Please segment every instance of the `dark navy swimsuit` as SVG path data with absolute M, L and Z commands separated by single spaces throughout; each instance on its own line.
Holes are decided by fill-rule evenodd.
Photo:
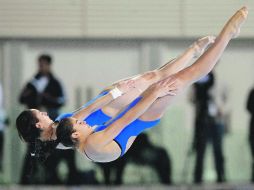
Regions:
M 157 124 L 160 120 L 160 119 L 152 121 L 143 121 L 139 119 L 136 119 L 131 123 L 124 128 L 114 140 L 117 143 L 121 149 L 121 156 L 125 155 L 126 150 L 126 146 L 130 137 L 135 137 L 137 136 L 146 129 L 151 128 Z M 91 114 L 86 118 L 84 120 L 88 125 L 92 126 L 97 125 L 97 126 L 94 131 L 95 133 L 101 131 L 105 129 L 114 122 L 120 118 L 128 111 L 136 105 L 142 98 L 143 97 L 138 97 L 132 102 L 120 113 L 113 119 L 111 121 L 111 117 L 107 115 L 100 109 L 96 111 Z M 69 117 L 70 117 L 75 113 L 64 113 L 57 117 L 56 121 L 60 121 L 62 119 Z M 95 98 L 83 106 L 81 107 L 85 107 L 89 105 L 97 99 L 102 96 L 108 93 L 109 92 L 103 92 L 103 93 L 99 95 Z

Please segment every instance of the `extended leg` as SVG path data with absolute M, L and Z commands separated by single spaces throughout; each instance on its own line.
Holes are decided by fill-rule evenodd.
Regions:
M 209 73 L 215 65 L 221 56 L 225 49 L 231 39 L 236 37 L 239 33 L 242 23 L 246 20 L 248 12 L 246 7 L 243 7 L 243 8 L 237 11 L 230 19 L 226 24 L 216 39 L 214 44 L 191 66 L 179 72 L 178 76 L 183 80 L 185 84 L 190 84 L 197 80 L 203 76 Z
M 189 85 L 203 76 L 209 73 L 215 65 L 221 56 L 224 51 L 230 40 L 238 35 L 240 30 L 240 27 L 247 17 L 248 12 L 246 7 L 243 8 L 236 12 L 230 19 L 226 24 L 216 39 L 214 44 L 192 65 L 180 71 L 171 78 L 176 81 L 175 86 L 180 90 L 185 86 Z M 114 107 L 119 109 L 119 107 L 128 105 L 129 101 L 130 101 L 141 93 L 137 90 L 134 90 L 134 92 L 131 92 L 129 96 L 133 96 L 128 100 L 128 93 L 120 98 L 119 102 L 123 104 L 116 105 L 116 101 L 112 103 Z M 157 82 L 160 78 L 157 71 L 152 73 L 157 77 L 152 77 L 152 83 Z M 165 70 L 167 67 L 160 68 Z M 145 84 L 148 85 L 143 89 L 146 89 L 149 84 Z M 125 100 L 127 104 L 124 105 Z
M 149 86 L 153 83 L 163 79 L 175 73 L 176 73 L 186 67 L 186 66 L 193 58 L 197 58 L 201 55 L 202 55 L 206 48 L 215 41 L 215 37 L 213 36 L 208 36 L 201 38 L 196 41 L 191 45 L 180 55 L 178 57 L 171 60 L 159 68 L 155 69 L 156 70 L 146 72 L 143 74 L 138 75 L 123 79 L 116 82 L 112 85 L 115 85 L 120 82 L 128 80 L 133 79 L 137 80 L 137 84 L 139 88 L 143 89 L 141 85 L 145 82 L 149 82 Z
M 192 59 L 193 58 L 200 56 L 208 46 L 209 45 L 214 42 L 215 37 L 211 36 L 207 36 L 199 39 L 195 42 L 182 54 L 175 59 L 172 60 L 167 63 L 163 66 L 159 68 L 152 71 L 147 72 L 143 74 L 139 75 L 119 81 L 114 84 L 120 83 L 127 80 L 135 80 L 136 88 L 130 91 L 121 97 L 118 98 L 102 109 L 108 115 L 112 116 L 116 115 L 119 111 L 120 110 L 125 107 L 138 96 L 148 87 L 154 83 L 159 81 L 175 73 L 184 68 Z
M 136 119 L 138 118 L 145 121 L 155 120 L 161 118 L 169 104 L 172 102 L 173 96 L 167 95 L 172 85 L 172 81 L 176 89 L 180 91 L 188 85 L 194 82 L 203 76 L 209 73 L 216 63 L 222 54 L 226 47 L 228 43 L 239 31 L 241 24 L 246 20 L 247 16 L 247 9 L 244 7 L 235 13 L 231 18 L 226 24 L 217 38 L 215 42 L 194 64 L 175 74 L 165 79 L 152 86 L 146 91 L 142 95 L 141 99 L 135 100 L 123 113 L 119 114 L 119 118 L 110 122 L 105 130 L 105 133 L 107 136 L 109 142 L 113 139 L 119 144 L 121 148 L 123 154 L 130 147 L 133 142 L 134 138 L 141 132 L 150 127 L 154 126 L 158 120 L 153 122 L 148 122 L 144 127 L 139 123 L 136 125 L 140 127 L 135 126 L 136 122 L 141 122 Z M 97 140 L 98 142 L 102 139 L 98 138 Z M 101 143 L 105 142 L 105 138 L 103 142 Z M 126 145 L 126 140 L 128 142 Z M 126 135 L 124 132 L 125 129 Z M 124 139 L 120 138 L 124 137 Z
M 215 41 L 215 37 L 213 36 L 207 36 L 199 39 L 190 46 L 185 52 L 175 59 L 166 64 L 157 70 L 161 80 L 169 76 L 178 72 L 183 69 L 189 64 L 192 59 L 192 58 L 196 58 L 203 54 L 203 53 L 208 46 Z
M 236 12 L 230 19 L 226 24 L 220 33 L 215 42 L 196 62 L 192 65 L 180 71 L 172 76 L 172 81 L 174 81 L 174 85 L 178 91 L 183 90 L 187 86 L 201 78 L 203 76 L 209 73 L 215 65 L 225 49 L 230 40 L 235 37 L 235 35 L 239 33 L 240 27 L 242 23 L 246 20 L 247 16 L 247 10 L 244 6 L 243 8 Z M 152 105 L 141 117 L 142 119 L 147 120 L 154 120 L 161 117 L 164 113 L 167 107 L 170 103 L 174 97 L 170 96 L 166 96 L 155 101 Z

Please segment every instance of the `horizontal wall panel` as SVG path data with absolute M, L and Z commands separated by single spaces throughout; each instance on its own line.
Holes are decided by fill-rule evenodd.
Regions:
M 72 37 L 81 36 L 82 33 L 81 20 L 82 19 L 80 1 L 76 0 L 68 1 L 70 0 L 53 0 L 55 1 L 47 0 L 42 1 L 26 0 L 0 0 L 0 35 L 8 37 L 10 36 L 29 37 Z
M 254 36 L 254 17 L 252 13 L 254 10 L 254 1 L 246 0 L 239 1 L 231 0 L 224 1 L 218 0 L 208 1 L 210 0 L 197 0 L 189 1 L 185 0 L 183 15 L 185 22 L 184 29 L 184 33 L 189 36 L 203 35 L 210 34 L 218 34 L 221 29 L 229 18 L 233 15 L 235 11 L 242 7 L 244 5 L 248 6 L 249 12 L 249 16 L 242 30 L 241 37 L 250 37 Z
M 103 35 L 111 37 L 118 36 L 127 37 L 131 36 L 132 37 L 167 36 L 171 36 L 178 35 L 181 31 L 181 21 L 180 23 L 181 15 L 181 7 L 179 1 L 164 1 L 166 0 L 150 1 L 141 0 L 133 1 L 129 1 L 121 0 L 117 1 L 111 0 L 107 1 L 93 0 L 89 0 L 87 5 L 88 7 L 86 17 L 87 15 L 86 25 L 87 23 L 87 36 L 98 36 Z
M 29 37 L 34 38 L 38 37 L 55 38 L 112 38 L 116 37 L 121 38 L 152 38 L 193 37 L 211 34 L 218 34 L 226 21 L 235 11 L 244 5 L 248 5 L 250 14 L 248 19 L 242 30 L 241 37 L 254 37 L 254 8 L 254 0 L 243 0 L 239 1 L 233 0 L 178 0 L 174 1 L 164 0 L 137 0 L 133 1 L 119 0 L 109 0 L 105 1 L 97 0 L 45 0 L 41 1 L 27 0 L 0 0 L 0 37 Z

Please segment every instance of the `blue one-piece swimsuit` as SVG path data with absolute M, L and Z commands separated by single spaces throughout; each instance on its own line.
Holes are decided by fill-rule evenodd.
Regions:
M 125 155 L 126 150 L 126 146 L 129 138 L 135 136 L 133 137 L 137 136 L 146 129 L 151 128 L 157 124 L 159 123 L 160 119 L 152 121 L 143 121 L 139 119 L 136 119 L 131 123 L 124 128 L 114 140 L 117 143 L 121 149 L 121 156 Z M 96 111 L 91 114 L 86 118 L 84 120 L 87 124 L 91 126 L 98 125 L 95 129 L 94 131 L 95 133 L 101 131 L 105 129 L 114 122 L 120 118 L 128 111 L 138 103 L 142 98 L 143 97 L 138 97 L 132 102 L 120 113 L 113 119 L 111 121 L 111 117 L 107 115 L 100 109 Z M 65 118 L 70 117 L 74 114 L 72 113 L 64 113 L 66 114 L 61 114 L 56 120 L 56 121 L 60 121 L 60 120 Z M 83 107 L 87 106 L 92 102 L 94 101 L 100 97 L 108 93 L 109 92 L 104 92 L 98 96 L 83 106 Z
M 101 125 L 110 120 L 111 118 L 111 117 L 107 115 L 100 109 L 91 114 L 86 118 L 84 120 L 88 125 L 92 126 L 97 125 Z M 88 102 L 81 107 L 84 108 L 88 106 L 94 102 L 94 101 L 103 96 L 107 94 L 108 92 L 109 91 L 104 91 L 93 99 Z M 68 113 L 64 113 L 58 116 L 55 120 L 55 121 L 59 121 L 65 118 L 71 117 L 73 116 L 75 112 L 72 112 Z

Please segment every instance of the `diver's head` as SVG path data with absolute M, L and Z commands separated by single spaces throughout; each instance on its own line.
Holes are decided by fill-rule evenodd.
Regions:
M 92 127 L 87 124 L 83 121 L 81 121 L 75 118 L 71 117 L 63 119 L 59 123 L 56 131 L 57 139 L 57 140 L 65 146 L 68 147 L 77 147 L 77 149 L 80 145 L 80 143 L 84 143 L 89 135 L 92 133 L 93 133 L 93 131 Z
M 51 139 L 53 134 L 53 130 L 52 126 L 53 122 L 49 117 L 46 112 L 42 112 L 36 109 L 30 109 L 24 111 L 20 113 L 16 120 L 16 126 L 18 131 L 19 137 L 25 141 L 25 142 L 30 143 L 34 142 L 36 139 L 40 139 L 42 141 L 46 141 Z
M 16 120 L 16 125 L 18 132 L 20 138 L 27 142 L 30 148 L 29 148 L 31 155 L 34 159 L 32 159 L 31 164 L 31 171 L 33 170 L 34 162 L 35 164 L 35 159 L 40 161 L 45 161 L 49 155 L 53 152 L 58 144 L 58 142 L 57 141 L 52 139 L 53 135 L 55 135 L 52 127 L 53 122 L 48 116 L 46 112 L 40 112 L 39 110 L 31 109 L 30 110 L 26 110 L 20 113 Z

